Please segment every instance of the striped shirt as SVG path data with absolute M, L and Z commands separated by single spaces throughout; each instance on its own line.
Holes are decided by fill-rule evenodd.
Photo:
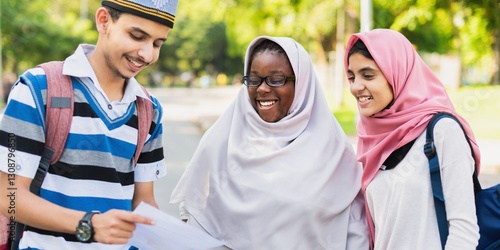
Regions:
M 137 111 L 135 103 L 137 96 L 146 96 L 134 78 L 127 83 L 123 99 L 117 102 L 110 102 L 104 93 L 86 57 L 94 48 L 90 45 L 80 45 L 74 54 L 65 60 L 63 73 L 71 76 L 74 93 L 74 111 L 70 130 L 64 151 L 59 161 L 51 166 L 41 188 L 40 196 L 51 202 L 67 208 L 83 211 L 97 210 L 102 213 L 112 209 L 131 210 L 135 182 L 147 182 L 156 180 L 167 174 L 164 162 L 162 140 L 162 109 L 157 99 L 151 96 L 154 114 L 147 139 L 136 166 L 133 161 L 137 141 L 138 131 Z M 44 146 L 45 138 L 45 111 L 47 86 L 45 72 L 40 68 L 33 68 L 23 74 L 12 90 L 0 126 L 0 162 L 6 163 L 10 160 L 15 160 L 15 174 L 30 178 L 35 176 Z M 128 246 L 108 245 L 96 243 L 79 243 L 73 234 L 64 234 L 27 227 L 19 248 L 52 249 L 56 246 L 60 249 L 128 249 Z M 14 170 L 6 164 L 0 164 L 0 171 L 7 172 Z M 16 142 L 9 145 L 8 138 L 13 138 Z M 14 154 L 9 155 L 13 145 L 15 147 Z

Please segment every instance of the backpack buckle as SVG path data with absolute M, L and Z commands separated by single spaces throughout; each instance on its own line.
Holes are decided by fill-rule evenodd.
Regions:
M 427 141 L 424 146 L 424 152 L 427 158 L 430 159 L 434 157 L 436 152 L 436 149 L 433 141 Z

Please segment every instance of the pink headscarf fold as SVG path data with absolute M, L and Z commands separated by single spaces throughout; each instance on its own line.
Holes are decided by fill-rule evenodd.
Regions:
M 363 42 L 393 89 L 394 95 L 394 101 L 390 107 L 370 117 L 361 116 L 356 129 L 359 137 L 357 151 L 358 159 L 363 165 L 362 188 L 364 192 L 383 163 L 393 151 L 415 139 L 423 133 L 433 114 L 443 111 L 450 113 L 459 119 L 471 141 L 472 149 L 475 156 L 477 172 L 479 175 L 480 161 L 480 155 L 478 147 L 471 129 L 467 122 L 457 114 L 449 97 L 443 85 L 428 67 L 405 36 L 396 31 L 385 29 L 374 29 L 376 30 L 351 35 L 346 46 L 346 52 L 348 52 L 359 39 Z M 370 228 L 371 242 L 374 238 L 374 228 L 369 211 L 367 211 L 368 224 Z M 347 75 L 348 61 L 348 53 L 345 54 L 344 63 Z

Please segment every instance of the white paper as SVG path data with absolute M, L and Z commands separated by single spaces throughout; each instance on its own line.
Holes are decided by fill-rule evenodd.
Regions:
M 195 250 L 197 249 L 204 250 L 217 247 L 224 245 L 224 242 L 214 238 L 205 232 L 202 231 L 185 223 L 179 219 L 167 214 L 156 208 L 142 201 L 133 212 L 140 215 L 153 219 L 155 223 L 154 225 L 149 225 L 137 223 L 133 236 L 128 243 L 142 250 L 155 249 L 191 249 Z

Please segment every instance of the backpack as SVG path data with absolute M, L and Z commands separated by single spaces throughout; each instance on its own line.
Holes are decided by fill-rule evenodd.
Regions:
M 479 229 L 480 237 L 477 249 L 486 250 L 500 249 L 500 183 L 491 187 L 486 189 L 482 189 L 478 179 L 476 169 L 473 174 L 473 178 L 475 197 L 476 213 Z M 446 214 L 441 180 L 439 163 L 433 139 L 433 129 L 438 120 L 446 117 L 454 120 L 463 128 L 459 121 L 451 114 L 444 112 L 440 112 L 433 116 L 427 126 L 426 139 L 426 143 L 424 147 L 424 152 L 429 161 L 430 175 L 436 213 L 442 248 L 445 246 L 448 234 L 448 223 Z M 468 136 L 464 133 L 470 146 L 470 141 Z
M 72 82 L 70 77 L 62 74 L 64 61 L 52 61 L 41 64 L 37 66 L 42 68 L 46 74 L 47 80 L 47 94 L 45 123 L 46 129 L 46 140 L 44 150 L 35 176 L 30 186 L 30 191 L 39 196 L 40 189 L 50 165 L 55 163 L 60 159 L 66 143 L 66 140 L 70 130 L 74 107 Z M 141 152 L 147 137 L 152 120 L 153 109 L 151 101 L 141 98 L 137 98 L 136 103 L 137 107 L 138 125 L 138 137 L 137 144 L 133 160 L 135 165 L 138 161 Z M 19 242 L 24 229 L 24 225 L 16 221 L 14 238 L 9 238 L 10 249 L 18 249 Z M 151 96 L 142 85 L 142 89 L 147 96 Z

